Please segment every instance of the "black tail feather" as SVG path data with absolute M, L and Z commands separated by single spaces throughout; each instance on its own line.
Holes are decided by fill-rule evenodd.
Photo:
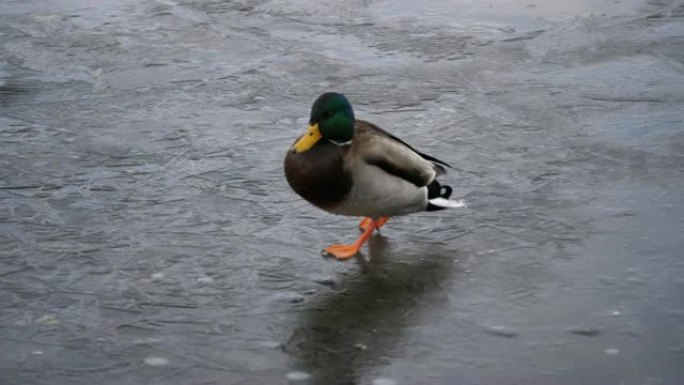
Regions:
M 449 199 L 453 191 L 451 187 L 446 185 L 440 185 L 438 181 L 435 180 L 427 186 L 428 190 L 428 200 L 441 197 L 445 199 Z M 436 206 L 429 202 L 427 206 L 426 211 L 436 211 L 445 209 L 445 207 Z

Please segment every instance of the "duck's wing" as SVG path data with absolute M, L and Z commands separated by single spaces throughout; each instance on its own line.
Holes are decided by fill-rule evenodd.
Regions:
M 376 132 L 380 135 L 382 135 L 402 144 L 423 158 L 436 164 L 440 168 L 440 172 L 444 172 L 446 171 L 442 166 L 451 168 L 452 166 L 445 162 L 439 159 L 427 154 L 421 152 L 417 150 L 413 147 L 399 138 L 390 133 L 378 126 L 372 123 L 364 121 L 360 121 L 366 125 L 372 130 Z
M 361 120 L 357 120 L 354 142 L 352 153 L 361 158 L 368 164 L 378 167 L 390 174 L 408 181 L 419 187 L 426 186 L 436 179 L 437 174 L 444 171 L 443 165 L 448 167 L 449 165 L 442 161 L 428 155 L 419 152 L 403 141 L 375 125 Z

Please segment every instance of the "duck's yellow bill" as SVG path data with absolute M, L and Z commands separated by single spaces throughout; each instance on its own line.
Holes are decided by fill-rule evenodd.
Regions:
M 317 123 L 313 125 L 309 125 L 304 135 L 294 144 L 293 149 L 295 153 L 299 153 L 304 152 L 308 150 L 316 144 L 322 137 Z

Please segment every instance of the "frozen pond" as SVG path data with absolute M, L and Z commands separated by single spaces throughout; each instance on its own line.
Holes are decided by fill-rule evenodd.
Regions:
M 440 0 L 434 1 L 196 0 L 1 0 L 0 11 L 0 384 L 318 384 L 322 385 L 485 384 L 681 384 L 684 379 L 684 8 L 680 1 Z M 311 103 L 322 91 L 343 91 L 355 105 L 357 117 L 372 121 L 455 167 L 444 179 L 470 208 L 393 219 L 357 258 L 343 263 L 319 257 L 324 245 L 355 238 L 357 219 L 329 215 L 310 206 L 290 190 L 281 171 L 284 152 L 305 127 Z

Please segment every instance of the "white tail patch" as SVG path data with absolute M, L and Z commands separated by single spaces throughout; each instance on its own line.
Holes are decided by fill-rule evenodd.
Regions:
M 429 201 L 432 205 L 445 208 L 468 208 L 463 200 L 451 200 L 440 197 L 435 198 L 429 200 Z

